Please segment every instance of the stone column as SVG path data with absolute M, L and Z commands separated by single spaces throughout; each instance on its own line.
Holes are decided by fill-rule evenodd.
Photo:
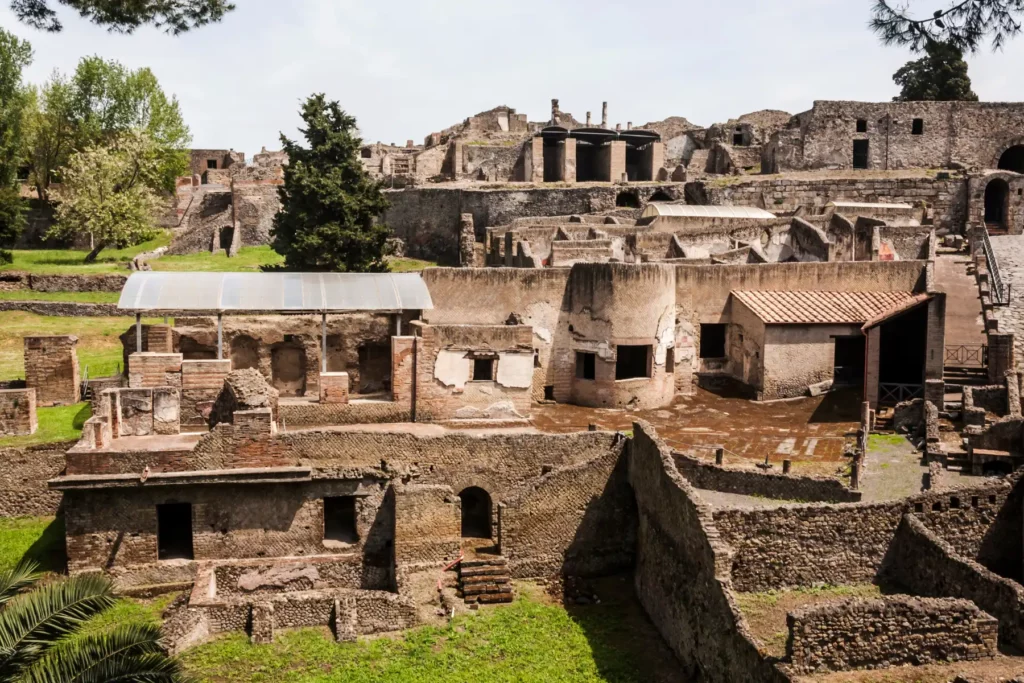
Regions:
M 476 241 L 473 217 L 472 213 L 463 213 L 460 217 L 460 265 L 463 267 L 474 267 L 474 263 L 475 259 L 474 254 Z
M 610 143 L 611 147 L 609 158 L 610 162 L 609 177 L 612 182 L 618 182 L 622 179 L 626 172 L 626 145 L 625 141 L 619 140 L 614 140 Z
M 942 379 L 944 364 L 945 293 L 936 293 L 933 298 L 928 304 L 926 343 L 925 379 Z
M 575 183 L 577 174 L 576 165 L 577 139 L 569 137 L 565 141 L 563 167 L 563 181 L 567 183 Z
M 529 182 L 538 183 L 542 183 L 544 179 L 544 159 L 543 155 L 544 147 L 544 140 L 541 136 L 536 136 L 531 139 L 531 177 L 527 179 Z

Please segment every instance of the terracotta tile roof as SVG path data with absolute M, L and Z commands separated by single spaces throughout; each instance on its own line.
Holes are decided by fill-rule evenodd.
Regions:
M 912 304 L 920 295 L 905 291 L 887 292 L 776 291 L 732 290 L 732 295 L 747 306 L 757 317 L 767 324 L 862 324 L 886 313 L 892 309 L 901 309 Z

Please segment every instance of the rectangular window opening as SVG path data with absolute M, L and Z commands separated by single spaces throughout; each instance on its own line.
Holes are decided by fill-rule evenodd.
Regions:
M 857 119 L 856 124 L 856 133 L 867 133 L 867 120 L 863 119 Z
M 700 324 L 700 358 L 722 358 L 726 356 L 726 324 Z
M 494 378 L 494 359 L 486 358 L 477 358 L 473 360 L 473 375 L 472 379 L 475 381 L 492 381 Z
M 555 401 L 554 390 L 554 385 L 544 385 L 543 389 L 544 393 L 544 400 L 549 401 Z
M 193 554 L 192 507 L 191 503 L 168 503 L 157 505 L 157 547 L 159 560 L 183 559 L 192 560 Z
M 650 354 L 651 346 L 647 345 L 640 346 L 628 345 L 618 345 L 616 353 L 616 380 L 650 377 Z
M 956 509 L 960 508 L 960 501 L 958 497 L 951 497 L 949 505 L 950 509 Z
M 667 373 L 674 373 L 674 347 L 669 347 L 666 352 L 666 356 L 665 367 Z
M 218 164 L 217 160 L 213 159 L 209 159 L 208 161 L 207 159 L 207 169 L 212 169 L 216 170 L 218 168 Z
M 585 352 L 576 352 L 576 378 L 587 380 L 594 380 L 596 375 L 596 354 Z
M 912 135 L 922 135 L 924 126 L 923 123 L 923 119 L 915 118 L 912 122 Z
M 351 496 L 327 497 L 323 498 L 324 512 L 324 540 L 354 543 L 358 541 L 356 506 L 356 498 Z

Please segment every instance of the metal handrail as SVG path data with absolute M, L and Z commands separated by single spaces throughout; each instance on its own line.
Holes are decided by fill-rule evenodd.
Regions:
M 989 278 L 991 286 L 991 294 L 993 303 L 1004 305 L 1009 304 L 1009 291 L 1008 287 L 1004 285 L 989 237 L 987 229 L 982 229 L 978 231 L 982 236 L 982 245 L 986 261 L 986 267 L 989 274 Z
M 923 397 L 923 392 L 924 386 L 921 384 L 897 383 L 883 383 L 879 382 L 879 403 L 887 404 L 891 401 L 897 403 Z

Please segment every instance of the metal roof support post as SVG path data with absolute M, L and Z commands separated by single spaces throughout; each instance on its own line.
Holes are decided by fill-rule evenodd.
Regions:
M 402 333 L 401 328 L 401 312 L 396 314 L 396 336 L 401 336 Z
M 321 329 L 321 335 L 322 339 L 321 348 L 321 373 L 327 373 L 327 315 L 326 310 L 322 312 Z
M 135 316 L 136 338 L 136 352 L 142 353 L 142 334 L 141 317 L 141 313 L 137 312 Z
M 223 313 L 219 311 L 217 315 L 217 360 L 223 360 Z

